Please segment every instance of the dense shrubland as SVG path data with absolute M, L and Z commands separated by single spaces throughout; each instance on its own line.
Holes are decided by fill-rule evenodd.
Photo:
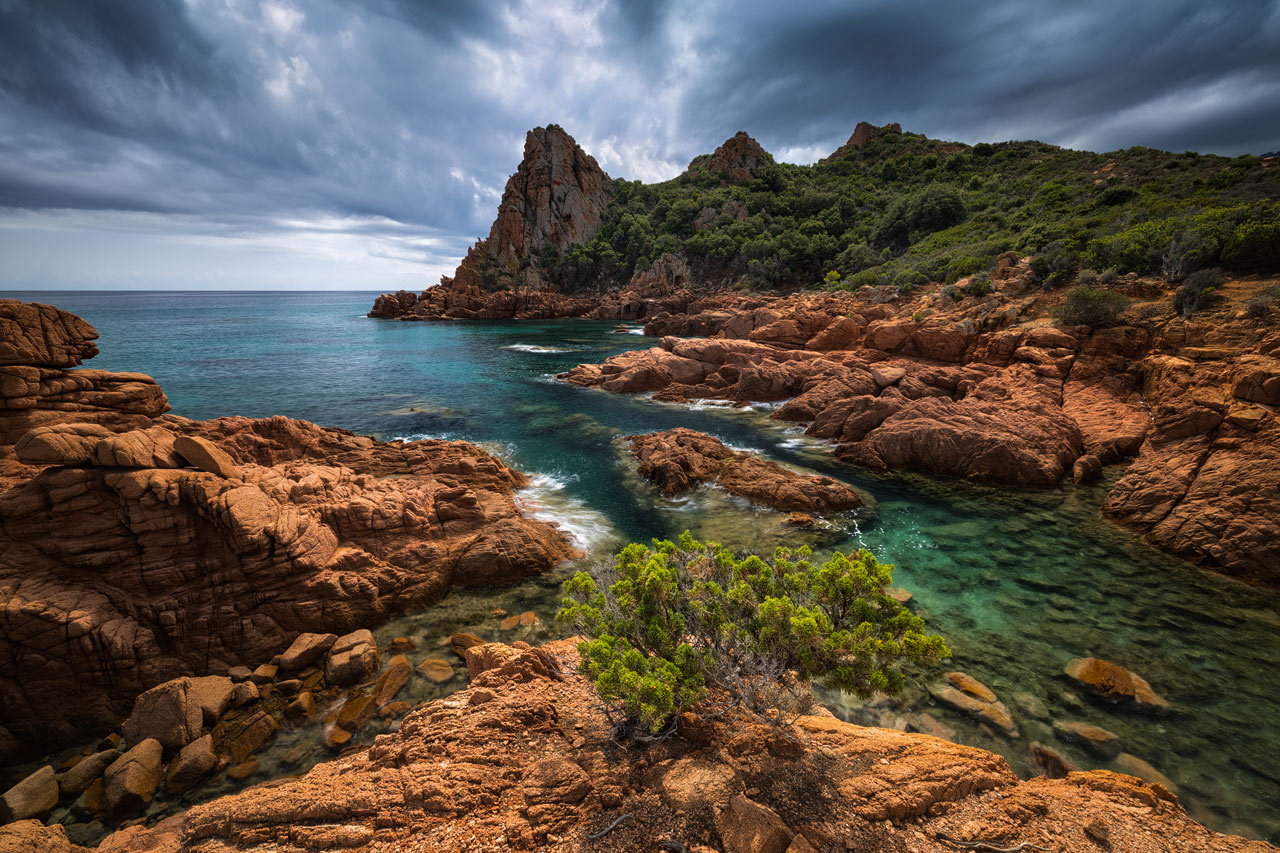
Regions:
M 1162 275 L 1177 281 L 1198 270 L 1217 266 L 1236 273 L 1280 271 L 1280 168 L 1266 167 L 1259 158 L 1170 153 L 1139 147 L 1106 154 L 1072 151 L 1037 142 L 1012 142 L 968 147 L 908 133 L 883 132 L 860 150 L 852 149 L 809 167 L 766 162 L 751 181 L 733 184 L 725 173 L 695 168 L 670 181 L 651 185 L 617 179 L 604 226 L 592 242 L 538 258 L 551 280 L 570 293 L 619 287 L 665 252 L 682 254 L 701 283 L 762 288 L 856 288 L 866 285 L 891 285 L 905 291 L 925 282 L 950 283 L 988 269 L 1001 251 L 1036 254 L 1039 279 L 1050 287 L 1072 284 L 1081 268 Z
M 704 717 L 744 710 L 779 723 L 808 707 L 810 680 L 864 697 L 876 691 L 895 693 L 902 689 L 906 665 L 929 665 L 950 654 L 941 637 L 924 634 L 924 622 L 887 594 L 893 566 L 879 563 L 868 551 L 835 555 L 819 565 L 809 562 L 810 550 L 778 548 L 769 560 L 756 556 L 737 557 L 717 544 L 696 542 L 686 532 L 677 543 L 655 540 L 652 547 L 630 544 L 612 562 L 575 575 L 564 587 L 565 597 L 558 619 L 589 638 L 579 645 L 582 674 L 590 679 L 621 727 L 641 739 L 670 733 L 679 714 L 691 710 Z

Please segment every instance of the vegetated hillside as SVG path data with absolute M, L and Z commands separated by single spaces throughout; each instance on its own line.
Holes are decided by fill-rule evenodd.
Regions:
M 1070 150 L 1035 141 L 966 145 L 861 123 L 847 145 L 811 167 L 778 163 L 747 135 L 739 133 L 714 153 L 696 158 L 684 174 L 662 184 L 613 180 L 602 226 L 590 243 L 538 250 L 534 259 L 546 283 L 567 293 L 583 294 L 617 288 L 666 252 L 684 256 L 696 285 L 781 289 L 891 285 L 904 292 L 926 282 L 950 282 L 988 269 L 1003 250 L 1038 255 L 1037 272 L 1048 287 L 1069 284 L 1079 269 L 1156 274 L 1175 280 L 1200 267 L 1221 266 L 1240 273 L 1280 271 L 1280 163 L 1273 159 L 1171 153 L 1140 147 L 1102 154 Z

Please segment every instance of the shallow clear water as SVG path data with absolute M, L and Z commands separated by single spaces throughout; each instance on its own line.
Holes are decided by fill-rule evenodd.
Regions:
M 554 372 L 654 342 L 636 335 L 609 334 L 613 325 L 580 321 L 422 324 L 364 319 L 374 294 L 137 294 L 4 294 L 57 304 L 94 322 L 102 336 L 94 368 L 145 371 L 162 383 L 175 413 L 193 417 L 284 414 L 391 438 L 450 437 L 481 442 L 536 479 L 524 498 L 530 511 L 561 521 L 596 558 L 626 540 L 674 535 L 686 528 L 738 547 L 769 548 L 781 542 L 807 542 L 819 549 L 866 547 L 898 566 L 894 582 L 914 592 L 913 607 L 947 638 L 956 656 L 946 668 L 965 670 L 987 684 L 1010 706 L 1023 732 L 1018 740 L 1006 741 L 929 702 L 918 678 L 896 708 L 830 699 L 848 720 L 887 724 L 925 712 L 954 729 L 957 739 L 1001 752 L 1024 775 L 1028 742 L 1041 740 L 1086 768 L 1108 764 L 1056 739 L 1048 723 L 1023 709 L 1042 702 L 1050 718 L 1090 721 L 1120 734 L 1126 751 L 1146 760 L 1174 782 L 1191 814 L 1217 829 L 1280 841 L 1280 772 L 1272 760 L 1280 741 L 1280 595 L 1206 573 L 1155 551 L 1098 516 L 1106 484 L 1035 493 L 1001 491 L 915 477 L 878 477 L 840 464 L 793 427 L 768 419 L 769 406 L 750 410 L 668 405 L 555 383 Z M 679 501 L 664 501 L 627 466 L 618 437 L 678 425 L 708 431 L 731 444 L 842 479 L 875 497 L 875 511 L 837 520 L 830 530 L 798 531 L 778 525 L 776 517 L 707 489 Z M 439 639 L 456 630 L 503 637 L 492 609 L 533 610 L 549 621 L 564 568 L 554 576 L 504 589 L 458 593 L 426 614 L 404 617 L 378 631 L 380 638 L 415 636 L 421 649 L 411 659 L 434 656 Z M 1175 708 L 1156 718 L 1093 703 L 1060 675 L 1069 658 L 1093 655 L 1115 661 L 1141 673 Z M 264 773 L 295 772 L 323 757 L 315 729 L 284 733 L 263 760 Z M 445 691 L 415 677 L 410 697 L 420 701 Z M 514 636 L 537 640 L 555 633 L 547 623 Z

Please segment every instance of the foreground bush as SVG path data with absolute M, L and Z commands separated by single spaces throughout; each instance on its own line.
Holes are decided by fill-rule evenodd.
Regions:
M 557 618 L 591 639 L 580 644 L 581 673 L 592 681 L 603 700 L 636 737 L 662 736 L 672 730 L 677 715 L 696 706 L 703 716 L 716 716 L 741 708 L 777 722 L 806 709 L 809 680 L 865 697 L 875 692 L 896 693 L 903 687 L 905 664 L 928 665 L 950 654 L 941 637 L 924 634 L 924 622 L 886 594 L 893 570 L 866 551 L 837 555 L 817 566 L 808 561 L 809 549 L 778 549 L 768 561 L 755 555 L 739 559 L 717 544 L 696 542 L 686 532 L 677 543 L 655 540 L 652 548 L 633 543 L 617 554 L 613 564 L 578 573 L 564 585 L 565 599 Z
M 1113 291 L 1085 286 L 1078 286 L 1068 291 L 1064 302 L 1057 312 L 1059 319 L 1066 325 L 1102 326 L 1114 322 L 1129 304 L 1129 300 L 1121 294 Z

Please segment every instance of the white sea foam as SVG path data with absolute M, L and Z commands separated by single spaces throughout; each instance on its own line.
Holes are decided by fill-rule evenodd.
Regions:
M 453 441 L 460 440 L 461 436 L 457 433 L 445 432 L 439 433 L 414 433 L 396 436 L 387 439 L 388 442 L 401 442 L 408 443 L 426 440 L 442 440 Z
M 605 515 L 588 507 L 579 500 L 563 493 L 567 483 L 577 479 L 577 475 L 559 476 L 543 473 L 530 474 L 531 485 L 517 492 L 516 499 L 519 507 L 527 516 L 542 521 L 555 523 L 567 534 L 572 544 L 592 557 L 613 551 L 620 541 L 620 537 Z
M 544 354 L 556 354 L 573 352 L 581 348 L 571 347 L 572 348 L 543 346 L 527 344 L 513 344 L 502 347 L 504 349 L 524 352 Z

